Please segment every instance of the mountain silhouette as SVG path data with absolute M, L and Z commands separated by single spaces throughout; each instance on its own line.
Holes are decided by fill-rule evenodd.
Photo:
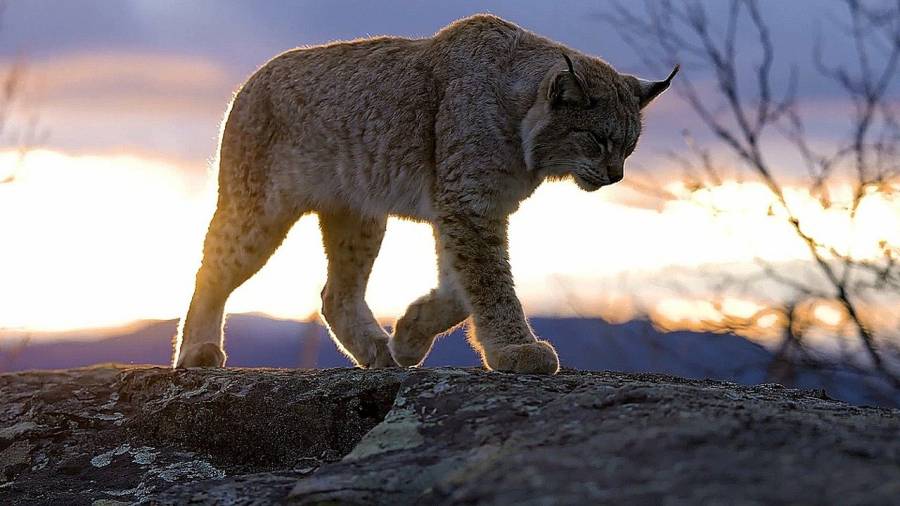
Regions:
M 584 370 L 605 370 L 627 372 L 651 372 L 696 379 L 718 379 L 743 384 L 767 383 L 767 372 L 774 355 L 764 347 L 737 335 L 685 331 L 661 332 L 647 321 L 637 320 L 616 324 L 593 318 L 534 317 L 529 320 L 537 335 L 549 338 L 557 349 L 563 367 Z M 226 324 L 226 343 L 229 367 L 317 368 L 350 367 L 351 363 L 337 348 L 324 327 L 318 323 L 276 319 L 258 314 L 239 314 L 228 317 Z M 110 362 L 130 364 L 169 364 L 171 352 L 171 338 L 176 333 L 177 320 L 147 322 L 121 334 L 93 340 L 90 335 L 69 335 L 63 340 L 44 340 L 32 343 L 5 365 L 6 371 L 70 368 Z M 832 397 L 856 404 L 897 406 L 900 402 L 896 395 L 885 394 L 877 381 L 843 370 L 820 371 L 800 368 L 796 373 L 792 387 L 824 390 Z M 437 340 L 423 367 L 480 365 L 480 358 L 465 340 L 465 328 L 459 328 Z

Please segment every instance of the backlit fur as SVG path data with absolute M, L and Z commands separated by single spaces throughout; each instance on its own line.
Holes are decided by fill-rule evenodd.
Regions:
M 308 213 L 318 213 L 328 262 L 328 279 L 322 294 L 322 313 L 339 347 L 361 367 L 413 366 L 422 363 L 436 336 L 472 316 L 472 341 L 487 368 L 524 373 L 555 373 L 560 365 L 553 347 L 532 333 L 514 289 L 507 249 L 507 217 L 547 178 L 573 178 L 582 189 L 593 190 L 622 179 L 624 161 L 634 148 L 640 133 L 640 107 L 662 91 L 620 74 L 605 62 L 543 38 L 494 16 L 478 15 L 453 23 L 428 39 L 380 37 L 292 50 L 279 55 L 260 68 L 236 94 L 220 137 L 218 206 L 208 229 L 194 295 L 175 342 L 174 366 L 224 366 L 223 307 L 230 293 L 263 266 L 297 219 Z M 390 337 L 375 320 L 364 299 L 368 278 L 390 215 L 431 223 L 435 229 L 440 285 L 411 304 Z

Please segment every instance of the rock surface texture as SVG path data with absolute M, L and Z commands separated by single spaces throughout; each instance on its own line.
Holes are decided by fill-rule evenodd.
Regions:
M 165 368 L 104 366 L 74 370 L 29 372 L 0 375 L 0 504 L 412 504 L 705 504 L 895 504 L 900 496 L 900 411 L 854 407 L 828 399 L 822 392 L 802 392 L 771 385 L 744 387 L 722 382 L 684 380 L 668 376 L 564 371 L 555 377 L 519 376 L 463 369 L 365 371 L 349 369 L 311 371 L 242 369 L 173 371 Z

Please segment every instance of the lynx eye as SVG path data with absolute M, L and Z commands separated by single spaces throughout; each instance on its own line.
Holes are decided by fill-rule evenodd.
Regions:
M 609 139 L 604 142 L 594 133 L 588 130 L 579 130 L 577 131 L 586 134 L 594 145 L 601 155 L 606 153 L 610 150 Z
M 604 143 L 593 133 L 589 132 L 589 135 L 592 141 L 601 153 L 602 154 L 608 151 L 608 143 Z

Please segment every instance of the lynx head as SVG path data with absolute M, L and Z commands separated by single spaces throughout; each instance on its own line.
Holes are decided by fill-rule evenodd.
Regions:
M 646 81 L 632 76 L 619 74 L 602 61 L 583 59 L 581 68 L 577 70 L 569 57 L 563 53 L 563 61 L 548 72 L 539 88 L 538 97 L 521 124 L 521 135 L 526 164 L 529 170 L 540 171 L 545 176 L 553 178 L 572 176 L 582 190 L 593 191 L 621 180 L 624 175 L 624 160 L 634 151 L 641 129 L 641 110 L 668 88 L 678 69 L 677 65 L 664 81 Z

